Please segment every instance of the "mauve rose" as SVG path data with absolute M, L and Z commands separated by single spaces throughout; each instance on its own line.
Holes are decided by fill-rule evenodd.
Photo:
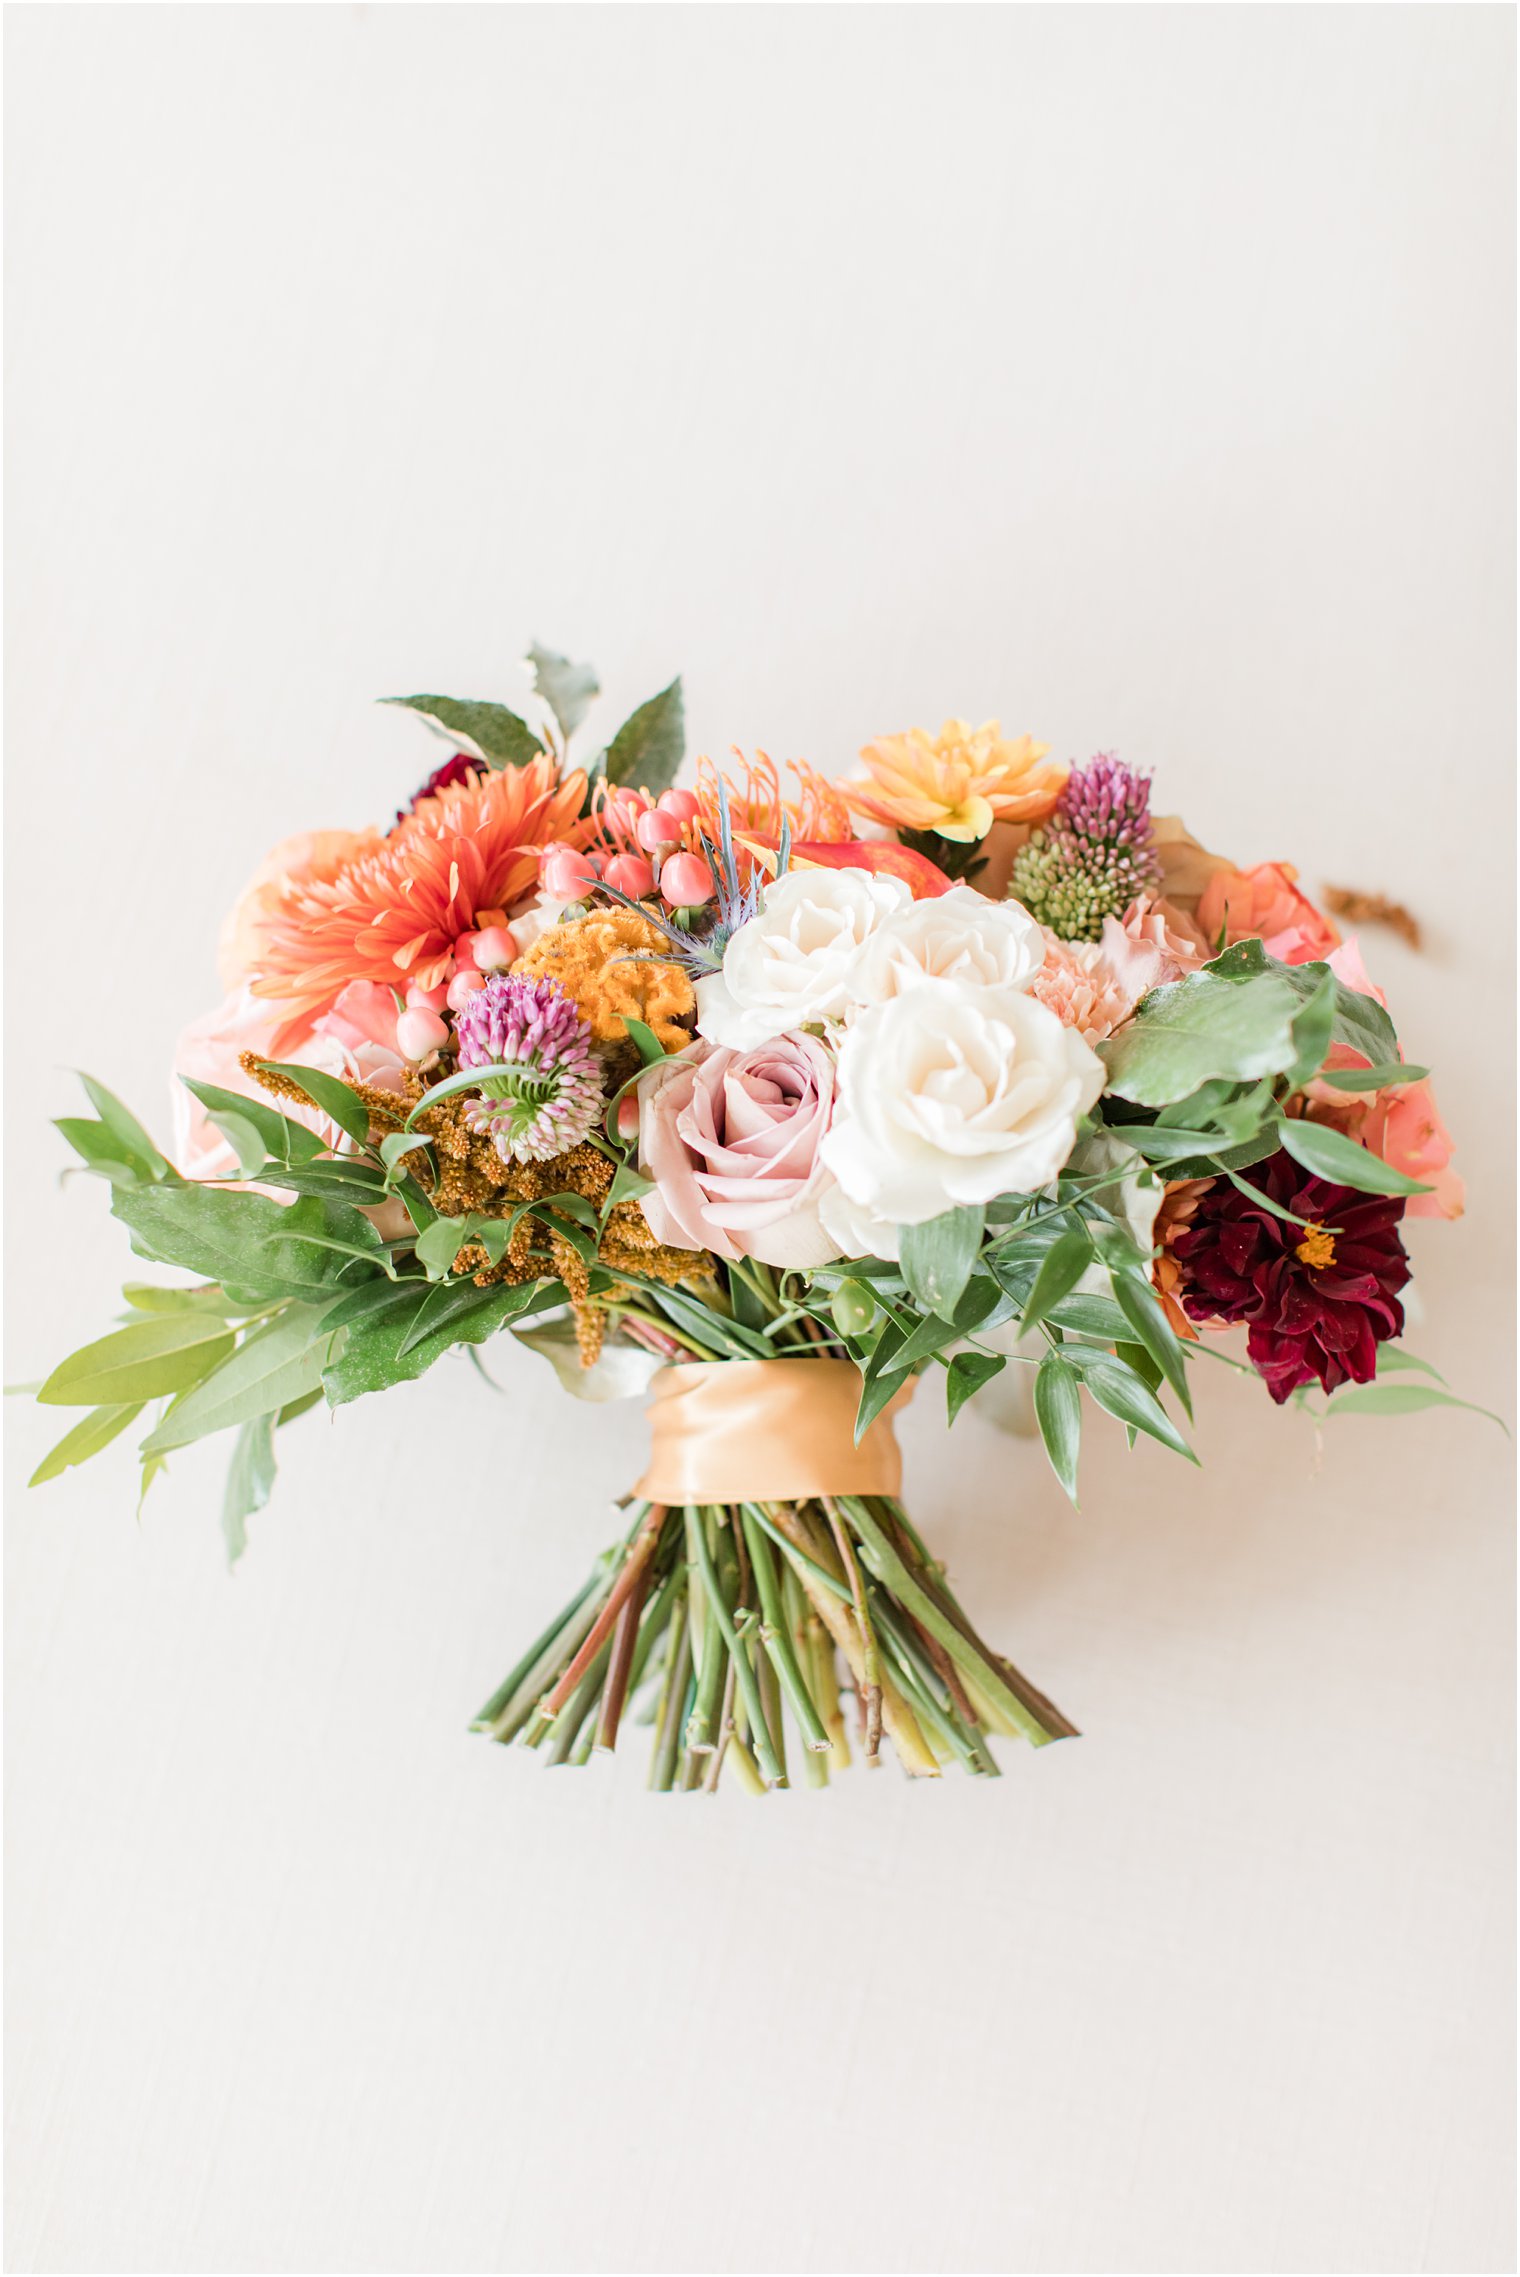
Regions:
M 712 1046 L 704 1041 L 647 1069 L 638 1083 L 640 1166 L 656 1187 L 642 1198 L 644 1214 L 657 1239 L 672 1246 L 708 1250 L 726 1259 L 747 1255 L 782 1269 L 811 1269 L 842 1254 L 819 1221 L 819 1203 L 831 1182 L 819 1160 L 819 1147 L 831 1121 L 835 1073 L 830 1055 L 816 1039 L 793 1031 L 742 1051 Z

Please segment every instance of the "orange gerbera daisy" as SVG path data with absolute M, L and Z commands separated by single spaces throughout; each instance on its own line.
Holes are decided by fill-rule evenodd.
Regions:
M 290 881 L 262 918 L 255 993 L 287 1002 L 292 1013 L 273 1048 L 286 1050 L 355 980 L 433 988 L 452 976 L 457 938 L 484 923 L 502 923 L 536 883 L 539 853 L 549 843 L 577 840 L 587 777 L 577 769 L 560 778 L 555 760 L 545 753 L 524 765 L 446 787 L 419 802 L 379 845 L 344 864 L 333 876 Z

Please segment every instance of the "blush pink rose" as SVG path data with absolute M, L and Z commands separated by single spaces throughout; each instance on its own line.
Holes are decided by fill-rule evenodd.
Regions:
M 1224 929 L 1226 947 L 1246 938 L 1260 938 L 1268 954 L 1289 965 L 1324 959 L 1339 941 L 1339 933 L 1298 888 L 1296 868 L 1286 863 L 1264 863 L 1246 871 L 1218 870 L 1210 877 L 1199 899 L 1196 924 L 1211 946 Z
M 819 1147 L 832 1119 L 835 1084 L 833 1061 L 817 1039 L 793 1031 L 744 1050 L 716 1047 L 699 1038 L 688 1050 L 648 1068 L 638 1082 L 640 1167 L 656 1189 L 642 1198 L 644 1214 L 657 1239 L 672 1246 L 708 1250 L 727 1260 L 746 1255 L 782 1269 L 811 1269 L 842 1254 L 822 1227 L 818 1205 L 833 1182 L 819 1160 Z

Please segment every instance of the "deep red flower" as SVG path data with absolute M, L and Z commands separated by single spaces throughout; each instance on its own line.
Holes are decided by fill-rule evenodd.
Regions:
M 1396 1293 L 1408 1281 L 1410 1268 L 1398 1230 L 1404 1199 L 1370 1196 L 1314 1176 L 1281 1151 L 1241 1173 L 1245 1184 L 1310 1223 L 1307 1227 L 1275 1217 L 1255 1196 L 1219 1177 L 1199 1198 L 1190 1222 L 1171 1239 L 1170 1252 L 1181 1268 L 1181 1303 L 1192 1320 L 1248 1323 L 1248 1355 L 1279 1405 L 1299 1386 L 1317 1379 L 1326 1391 L 1374 1377 L 1377 1344 L 1402 1332 L 1404 1311 Z
M 398 811 L 396 821 L 402 821 L 415 810 L 420 801 L 457 784 L 470 782 L 487 771 L 485 763 L 478 758 L 463 752 L 457 752 L 430 775 L 404 808 Z

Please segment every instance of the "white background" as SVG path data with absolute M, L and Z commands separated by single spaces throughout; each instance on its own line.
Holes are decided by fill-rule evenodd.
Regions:
M 521 699 L 514 659 L 534 634 L 600 661 L 615 719 L 682 668 L 696 748 L 761 747 L 843 770 L 866 736 L 959 711 L 1144 764 L 1208 844 L 1403 898 L 1428 926 L 1427 953 L 1368 937 L 1412 1055 L 1434 1061 L 1472 1191 L 1465 1223 L 1414 1227 L 1422 1350 L 1472 1399 L 1507 1408 L 1510 1372 L 1512 16 L 1505 9 L 235 8 L 13 11 L 9 31 L 9 1367 L 26 1379 L 108 1323 L 128 1246 L 49 1128 L 84 1064 L 161 1122 L 175 1029 L 212 1000 L 215 924 L 265 845 L 302 826 L 386 819 L 437 755 L 420 728 L 369 699 L 414 688 Z M 1001 1786 L 851 1774 L 826 1796 L 651 1800 L 638 1757 L 559 1776 L 465 1734 L 469 1714 L 596 1550 L 642 1443 L 636 1411 L 586 1418 L 521 1354 L 494 1398 L 464 1364 L 290 1437 L 278 1494 L 233 1581 L 219 1545 L 220 1448 L 188 1454 L 135 1522 L 128 1448 L 9 1508 L 7 1574 L 9 2266 L 53 2270 L 1500 2270 L 1511 2249 L 1511 1535 L 1508 1443 L 1460 1413 L 1312 1428 L 1219 1370 L 1203 1386 L 1200 1471 L 1094 1431 L 1076 1517 L 1031 1449 L 972 1414 L 947 1446 L 928 1399 L 906 1429 L 914 1504 L 985 1624 L 1085 1727 L 1079 1744 L 1010 1756 Z M 13 1486 L 67 1420 L 12 1410 Z

